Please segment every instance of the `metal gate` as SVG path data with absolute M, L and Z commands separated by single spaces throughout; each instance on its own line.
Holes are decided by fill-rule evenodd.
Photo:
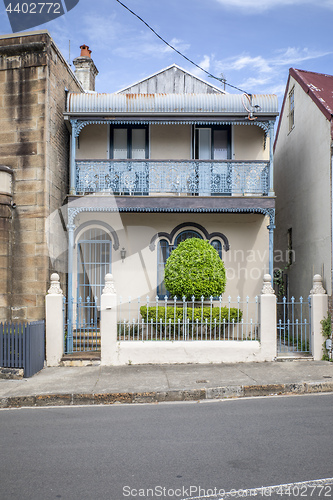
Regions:
M 289 301 L 285 296 L 281 301 L 277 300 L 277 349 L 278 355 L 286 356 L 301 355 L 309 355 L 311 352 L 311 305 L 310 296 L 305 301 L 302 296 L 297 302 L 293 296 Z
M 75 352 L 90 351 L 100 351 L 100 302 L 102 291 L 104 284 L 105 275 L 111 272 L 111 246 L 112 244 L 110 236 L 107 232 L 99 228 L 90 228 L 82 234 L 77 244 L 77 281 L 76 298 L 70 297 L 67 303 L 64 301 L 65 349 L 65 353 L 68 354 Z

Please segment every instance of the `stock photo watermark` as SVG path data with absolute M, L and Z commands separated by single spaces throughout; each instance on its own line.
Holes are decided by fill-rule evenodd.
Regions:
M 182 500 L 226 500 L 236 498 L 251 498 L 255 497 L 260 498 L 300 498 L 332 498 L 333 493 L 332 488 L 333 478 L 327 478 L 318 480 L 299 482 L 269 486 L 262 486 L 257 488 L 233 489 L 228 491 L 220 487 L 204 488 L 198 485 L 192 485 L 187 487 L 183 486 L 177 488 L 171 488 L 160 485 L 150 488 L 138 488 L 127 485 L 122 487 L 122 493 L 124 498 L 153 498 L 178 498 Z
M 63 15 L 73 9 L 79 2 L 79 0 L 59 0 L 55 2 L 28 2 L 20 0 L 16 0 L 12 1 L 8 0 L 3 0 L 4 2 L 5 8 L 13 33 L 22 31 L 39 26 L 55 19 Z

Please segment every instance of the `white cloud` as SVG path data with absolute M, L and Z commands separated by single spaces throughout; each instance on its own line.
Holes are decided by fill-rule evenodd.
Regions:
M 277 51 L 277 56 L 272 59 L 274 65 L 292 65 L 297 64 L 304 61 L 312 59 L 316 59 L 332 54 L 332 51 L 319 51 L 313 50 L 306 48 L 288 47 L 288 48 Z
M 214 0 L 227 8 L 238 8 L 242 10 L 245 14 L 251 14 L 256 13 L 259 11 L 264 11 L 278 7 L 282 7 L 304 5 L 313 5 L 317 7 L 328 8 L 333 8 L 333 0 L 321 0 L 319 3 L 318 0 Z
M 237 87 L 245 90 L 249 92 L 275 93 L 280 96 L 283 95 L 289 67 L 298 67 L 305 61 L 318 59 L 331 54 L 333 52 L 312 50 L 307 48 L 292 47 L 288 47 L 274 52 L 272 56 L 267 58 L 261 55 L 253 56 L 246 53 L 241 54 L 221 60 L 214 60 L 213 68 L 211 71 L 215 74 L 220 74 L 222 71 L 226 76 L 227 82 Z
M 229 70 L 233 70 L 238 71 L 247 68 L 255 69 L 261 72 L 267 72 L 271 71 L 271 68 L 269 62 L 261 56 L 252 57 L 248 55 L 241 55 L 225 61 L 221 65 L 221 62 L 219 63 L 224 71 Z
M 126 26 L 117 22 L 114 14 L 105 15 L 105 16 L 97 14 L 93 16 L 85 14 L 82 18 L 82 23 L 80 31 L 84 32 L 88 39 L 89 39 L 90 43 L 95 42 L 96 44 L 105 43 L 105 40 L 113 40 L 118 39 L 121 35 L 124 36 L 127 34 Z
M 210 71 L 211 62 L 212 58 L 208 55 L 204 55 L 203 59 L 199 62 L 196 64 L 202 68 L 207 71 Z M 202 71 L 200 69 L 193 65 L 194 66 L 190 66 L 188 70 L 194 75 L 201 78 L 207 78 L 207 75 Z
M 175 38 L 174 38 L 169 42 L 171 46 L 172 46 L 179 51 L 183 53 L 184 53 L 190 48 L 190 44 L 187 43 L 182 40 Z M 173 52 L 173 49 L 170 47 L 166 45 L 165 44 L 164 53 L 171 52 Z M 161 40 L 161 44 L 163 43 Z

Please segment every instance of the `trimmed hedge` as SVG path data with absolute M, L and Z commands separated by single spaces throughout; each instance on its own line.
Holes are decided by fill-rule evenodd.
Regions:
M 166 261 L 164 282 L 166 288 L 170 293 L 171 296 L 181 297 L 185 296 L 187 300 L 191 300 L 193 295 L 197 301 L 202 297 L 207 298 L 211 296 L 216 297 L 222 295 L 225 289 L 226 279 L 224 263 L 220 258 L 218 253 L 207 241 L 197 238 L 189 238 L 179 244 Z
M 227 325 L 230 317 L 230 324 L 234 320 L 235 323 L 240 322 L 243 314 L 241 310 L 236 308 L 216 307 L 204 306 L 203 308 L 199 307 L 194 308 L 190 307 L 187 307 L 186 312 L 186 316 L 189 320 L 190 323 L 198 321 L 199 325 L 202 320 L 204 324 L 207 318 L 208 324 L 211 320 L 214 325 L 216 318 L 216 324 L 223 323 L 224 318 Z M 147 312 L 147 306 L 140 306 L 140 313 L 145 321 L 156 323 L 156 317 L 158 325 L 162 319 L 163 325 L 165 322 L 165 317 L 168 325 L 170 319 L 173 326 L 174 320 L 178 323 L 179 318 L 181 323 L 184 318 L 184 308 L 182 307 L 167 306 L 166 311 L 164 306 L 153 307 L 149 307 Z

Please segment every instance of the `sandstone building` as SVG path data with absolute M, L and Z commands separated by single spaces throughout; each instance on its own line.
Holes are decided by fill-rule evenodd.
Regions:
M 48 287 L 51 267 L 46 240 L 45 224 L 48 216 L 62 205 L 68 191 L 69 134 L 63 119 L 67 92 L 82 92 L 83 88 L 46 30 L 16 34 L 0 37 L 0 283 L 0 321 L 13 320 L 24 320 L 31 321 L 45 318 L 45 294 Z

